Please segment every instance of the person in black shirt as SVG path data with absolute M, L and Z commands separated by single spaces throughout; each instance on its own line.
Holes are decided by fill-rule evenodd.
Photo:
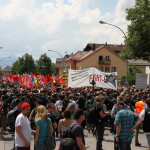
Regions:
M 97 118 L 96 131 L 96 136 L 97 140 L 96 145 L 96 150 L 102 150 L 102 142 L 104 134 L 105 120 L 108 115 L 110 115 L 110 111 L 106 111 L 105 114 L 102 106 L 102 104 L 103 104 L 105 100 L 104 96 L 98 96 L 96 99 L 97 105 L 96 103 L 97 109 L 97 116 L 98 120 Z
M 70 125 L 71 129 L 71 136 L 76 142 L 76 146 L 77 146 L 76 150 L 85 150 L 85 142 L 83 128 L 81 126 L 82 121 L 86 120 L 85 119 L 85 115 L 83 110 L 82 109 L 78 109 L 77 111 L 76 109 L 74 116 L 75 114 L 75 122 L 74 122 Z
M 1 138 L 3 135 L 4 129 L 6 128 L 7 124 L 7 114 L 9 110 L 9 104 L 5 101 L 7 101 L 7 96 L 3 95 L 2 96 L 2 104 L 0 117 L 1 127 Z

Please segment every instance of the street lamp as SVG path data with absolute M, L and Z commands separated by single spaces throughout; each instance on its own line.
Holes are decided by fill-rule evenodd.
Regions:
M 52 50 L 47 50 L 50 51 L 55 52 L 60 55 L 61 59 L 63 57 L 59 52 Z
M 5 57 L 1 59 L 0 60 L 1 61 L 5 59 L 10 58 L 12 57 Z
M 100 24 L 105 24 L 113 26 L 117 28 L 124 34 L 124 37 L 127 41 L 127 37 L 124 32 L 121 28 L 117 26 L 103 21 L 99 21 Z M 128 74 L 128 59 L 126 59 L 127 63 L 127 67 L 126 78 L 127 80 Z
M 5 59 L 10 58 L 12 57 L 5 57 L 1 59 L 0 60 L 1 61 Z
M 127 39 L 127 38 L 123 30 L 119 27 L 115 25 L 108 23 L 107 23 L 103 21 L 99 21 L 100 24 L 107 24 L 115 27 L 119 29 L 124 35 L 125 39 Z
M 52 50 L 47 50 L 50 51 L 54 52 L 60 55 L 61 59 L 60 64 L 62 63 L 63 63 L 63 57 L 58 51 Z M 58 66 L 62 67 L 60 65 Z M 58 70 L 58 72 L 59 72 L 59 71 Z

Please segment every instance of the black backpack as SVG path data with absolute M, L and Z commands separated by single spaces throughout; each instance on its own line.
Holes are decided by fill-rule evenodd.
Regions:
M 94 105 L 94 106 L 88 109 L 86 114 L 87 122 L 88 123 L 98 124 L 97 123 L 98 119 L 97 110 L 97 105 Z
M 69 127 L 69 129 L 67 131 L 63 132 L 62 131 L 61 137 L 62 139 L 67 138 L 72 138 L 72 136 L 71 131 L 74 126 L 78 124 L 76 123 L 72 123 Z

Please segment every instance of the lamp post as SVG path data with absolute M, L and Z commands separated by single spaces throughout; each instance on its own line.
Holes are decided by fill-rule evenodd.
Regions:
M 59 55 L 61 58 L 61 62 L 60 63 L 64 62 L 62 60 L 63 56 L 57 51 L 53 50 L 47 50 L 50 51 L 54 52 L 58 54 L 59 54 Z M 59 71 L 58 70 L 58 72 L 59 72 Z
M 125 39 L 127 40 L 127 37 L 124 32 L 121 28 L 117 26 L 103 21 L 99 21 L 100 24 L 105 24 L 116 27 L 117 28 L 123 33 Z M 128 74 L 128 59 L 126 59 L 127 63 L 127 67 L 126 78 L 127 80 Z
M 0 60 L 1 61 L 5 59 L 10 58 L 12 57 L 5 57 L 1 59 Z
M 5 59 L 10 58 L 12 57 L 5 57 L 1 59 L 0 60 L 1 61 Z
M 61 58 L 63 57 L 59 52 L 52 50 L 47 50 L 50 51 L 54 52 L 58 54 L 59 54 Z

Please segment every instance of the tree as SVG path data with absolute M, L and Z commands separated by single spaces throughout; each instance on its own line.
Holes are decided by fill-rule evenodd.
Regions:
M 51 59 L 45 54 L 47 53 L 43 54 L 42 54 L 39 59 L 39 60 L 36 61 L 37 67 L 37 73 L 41 73 L 42 75 L 46 75 L 47 73 L 51 75 L 52 73 L 52 68 Z
M 30 55 L 26 53 L 26 54 L 21 57 L 19 57 L 17 61 L 13 64 L 12 69 L 12 74 L 24 74 L 26 72 L 27 73 L 34 72 L 32 73 L 36 72 L 36 66 L 32 57 L 32 55 Z
M 1 69 L 0 67 L 0 76 L 4 75 L 3 74 L 2 70 Z
M 139 70 L 141 69 L 139 69 L 135 66 L 129 66 L 128 71 L 128 79 L 129 85 L 135 85 L 136 77 L 136 73 L 143 73 Z M 122 76 L 121 79 L 120 84 L 123 85 L 124 85 L 126 78 L 126 76 Z
M 130 23 L 132 24 L 128 25 L 128 29 L 127 38 L 125 39 L 125 43 L 126 47 L 122 50 L 121 55 L 123 58 L 128 59 L 137 59 L 137 58 L 146 60 L 150 61 L 150 0 L 136 0 L 134 8 L 126 9 L 127 15 L 126 20 L 132 22 Z
M 56 64 L 54 63 L 52 63 L 51 66 L 52 70 L 52 74 L 55 74 L 55 68 Z

